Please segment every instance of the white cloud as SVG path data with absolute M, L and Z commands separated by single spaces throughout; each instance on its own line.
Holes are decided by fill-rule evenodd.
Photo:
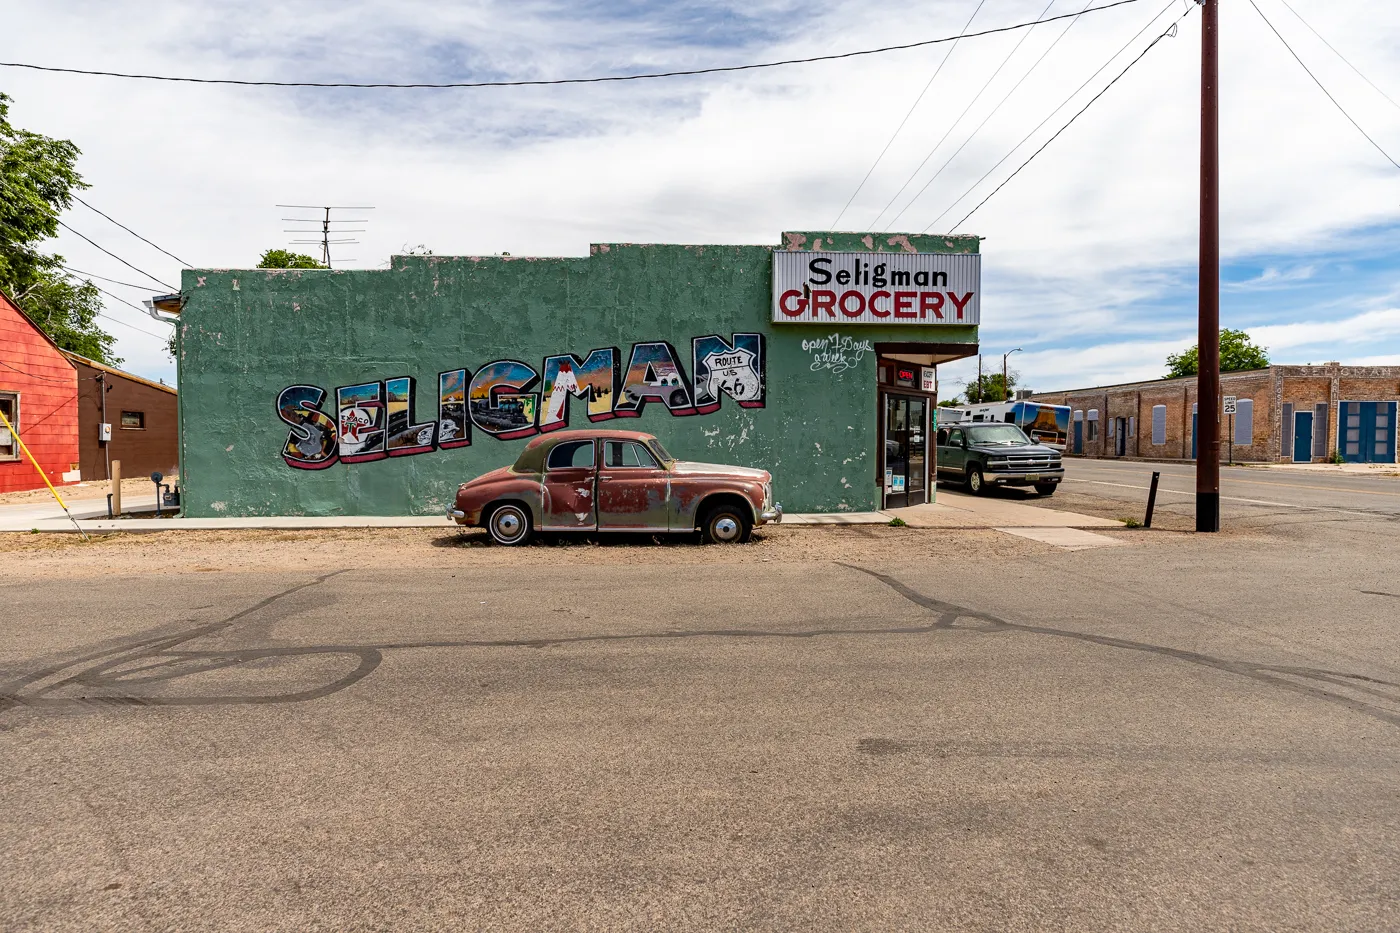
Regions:
M 1270 351 L 1272 357 L 1278 362 L 1279 352 L 1301 348 L 1335 346 L 1339 344 L 1371 343 L 1379 339 L 1400 335 L 1400 307 L 1365 312 L 1338 320 L 1304 322 L 1251 328 L 1249 332 L 1252 340 Z
M 79 142 L 92 202 L 198 266 L 248 266 L 265 247 L 286 245 L 276 202 L 376 205 L 352 266 L 374 268 L 405 244 L 424 243 L 439 253 L 585 254 L 589 241 L 776 243 L 781 230 L 827 228 L 947 48 L 936 48 L 700 79 L 565 88 L 458 91 L 300 91 L 160 84 L 6 71 L 17 125 Z M 734 3 L 370 3 L 137 5 L 133 0 L 62 4 L 24 0 L 7 5 L 6 30 L 27 37 L 25 58 L 52 64 L 182 74 L 293 79 L 552 77 L 820 54 L 958 32 L 972 0 L 917 5 Z M 1194 13 L 965 227 L 985 236 L 984 346 L 1028 346 L 1017 362 L 1038 386 L 1159 376 L 1165 354 L 1194 342 L 1193 287 L 1180 276 L 1195 257 L 1199 17 Z M 1400 218 L 1400 180 L 1300 71 L 1247 4 L 1222 8 L 1223 237 L 1227 256 L 1279 255 L 1257 285 L 1299 285 L 1309 261 L 1287 259 Z M 1151 1 L 1083 18 L 899 222 L 916 231 L 931 221 L 1164 5 Z M 860 229 L 877 214 L 1018 39 L 1007 35 L 964 41 L 842 223 Z M 1400 7 L 1299 2 L 1299 10 L 1382 87 L 1400 88 Z M 1354 116 L 1393 152 L 1400 149 L 1395 111 L 1272 2 L 1262 6 Z M 904 195 L 917 190 L 1064 26 L 1039 28 Z M 1266 346 L 1310 347 L 1335 359 L 1350 327 L 1319 321 L 1251 329 Z M 179 265 L 78 209 L 72 224 L 161 278 L 174 282 Z M 131 369 L 174 378 L 158 340 L 115 328 Z M 67 235 L 59 243 L 73 265 L 119 278 L 134 274 Z M 1044 0 L 1002 0 L 981 13 L 975 27 L 1035 18 Z M 1023 160 L 1013 157 L 941 224 L 950 223 Z M 157 324 L 113 303 L 111 315 L 153 331 Z M 1081 102 L 1127 62 L 1125 56 L 1079 98 Z M 1038 145 L 1078 104 L 1047 124 L 1031 145 Z M 1060 0 L 1050 15 L 1083 5 Z

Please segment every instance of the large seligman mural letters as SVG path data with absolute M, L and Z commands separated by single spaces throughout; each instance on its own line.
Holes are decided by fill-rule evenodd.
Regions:
M 571 414 L 582 412 L 591 423 L 618 417 L 639 417 L 648 405 L 656 405 L 676 416 L 707 415 L 719 410 L 725 395 L 746 408 L 763 408 L 766 396 L 764 335 L 742 332 L 729 339 L 713 334 L 692 338 L 689 376 L 676 348 L 666 341 L 635 342 L 625 360 L 619 347 L 593 348 L 584 359 L 570 352 L 545 357 L 539 370 L 522 361 L 507 359 L 488 362 L 474 372 L 464 368 L 438 373 L 437 420 L 419 422 L 416 407 L 418 388 L 414 377 L 399 376 L 338 387 L 330 393 L 318 386 L 297 383 L 282 390 L 277 400 L 277 415 L 290 429 L 281 453 L 288 466 L 309 470 L 470 446 L 474 429 L 502 441 L 568 428 Z

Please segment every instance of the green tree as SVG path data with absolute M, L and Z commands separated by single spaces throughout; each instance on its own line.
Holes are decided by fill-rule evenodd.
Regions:
M 1244 330 L 1223 329 L 1220 333 L 1220 371 L 1229 372 L 1267 368 L 1270 364 L 1266 348 L 1255 345 Z M 1197 344 L 1178 354 L 1170 354 L 1167 358 L 1168 378 L 1197 375 L 1199 365 L 1199 345 Z
M 51 276 L 41 278 L 26 292 L 21 307 L 25 314 L 61 348 L 96 361 L 115 366 L 123 361 L 111 352 L 116 339 L 97 326 L 96 319 L 103 307 L 100 293 L 90 281 L 77 282 L 69 278 Z
M 263 253 L 256 268 L 269 269 L 312 269 L 325 268 L 322 264 L 314 258 L 308 255 L 296 253 L 283 249 L 269 249 Z
M 100 328 L 95 320 L 102 307 L 100 295 L 91 282 L 78 282 L 64 273 L 62 255 L 41 253 L 37 245 L 58 234 L 60 214 L 71 206 L 72 193 L 87 187 L 75 167 L 80 150 L 70 141 L 54 139 L 14 127 L 8 120 L 10 97 L 0 92 L 0 288 L 7 292 L 30 319 L 62 348 L 113 366 L 121 361 L 110 353 L 115 339 Z
M 938 401 L 938 407 L 957 407 L 963 405 L 961 398 L 957 396 L 951 398 Z
M 1003 383 L 1003 377 L 1000 372 L 984 374 L 980 380 L 974 378 L 965 385 L 965 393 L 968 404 L 981 404 L 991 402 L 1007 401 L 1019 382 L 1019 374 L 1013 370 L 1008 373 L 1006 384 Z

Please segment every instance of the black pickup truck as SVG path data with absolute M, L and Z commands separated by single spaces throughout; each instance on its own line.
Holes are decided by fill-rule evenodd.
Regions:
M 1033 441 L 1016 425 L 1001 423 L 964 423 L 939 428 L 937 435 L 937 466 L 939 478 L 963 482 L 972 493 L 983 494 L 995 486 L 1032 486 L 1041 495 L 1052 495 L 1065 475 L 1060 452 Z

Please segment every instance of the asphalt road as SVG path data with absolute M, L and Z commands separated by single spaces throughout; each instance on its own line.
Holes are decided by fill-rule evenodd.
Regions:
M 1221 466 L 1221 519 L 1252 519 L 1289 512 L 1321 512 L 1379 517 L 1400 516 L 1400 477 Z M 1190 464 L 1154 463 L 1066 458 L 1065 495 L 1039 502 L 1054 508 L 1084 508 L 1078 497 L 1091 497 L 1121 504 L 1121 514 L 1142 519 L 1152 472 L 1161 471 L 1156 514 L 1194 516 L 1194 466 Z
M 463 549 L 459 566 L 368 561 L 346 537 L 341 566 L 302 570 L 292 541 L 282 571 L 38 576 L 8 553 L 0 628 L 0 930 L 34 930 L 1183 930 L 1383 930 L 1400 928 L 1400 579 L 1400 525 L 1384 518 L 1307 515 L 1300 522 L 1216 536 L 1124 531 L 1132 546 L 1068 552 L 990 532 L 821 528 L 822 558 L 804 554 L 805 531 L 785 539 L 789 553 L 740 562 L 741 548 L 672 565 L 657 548 L 533 549 L 524 559 Z M 949 551 L 937 561 L 899 556 L 922 533 Z

